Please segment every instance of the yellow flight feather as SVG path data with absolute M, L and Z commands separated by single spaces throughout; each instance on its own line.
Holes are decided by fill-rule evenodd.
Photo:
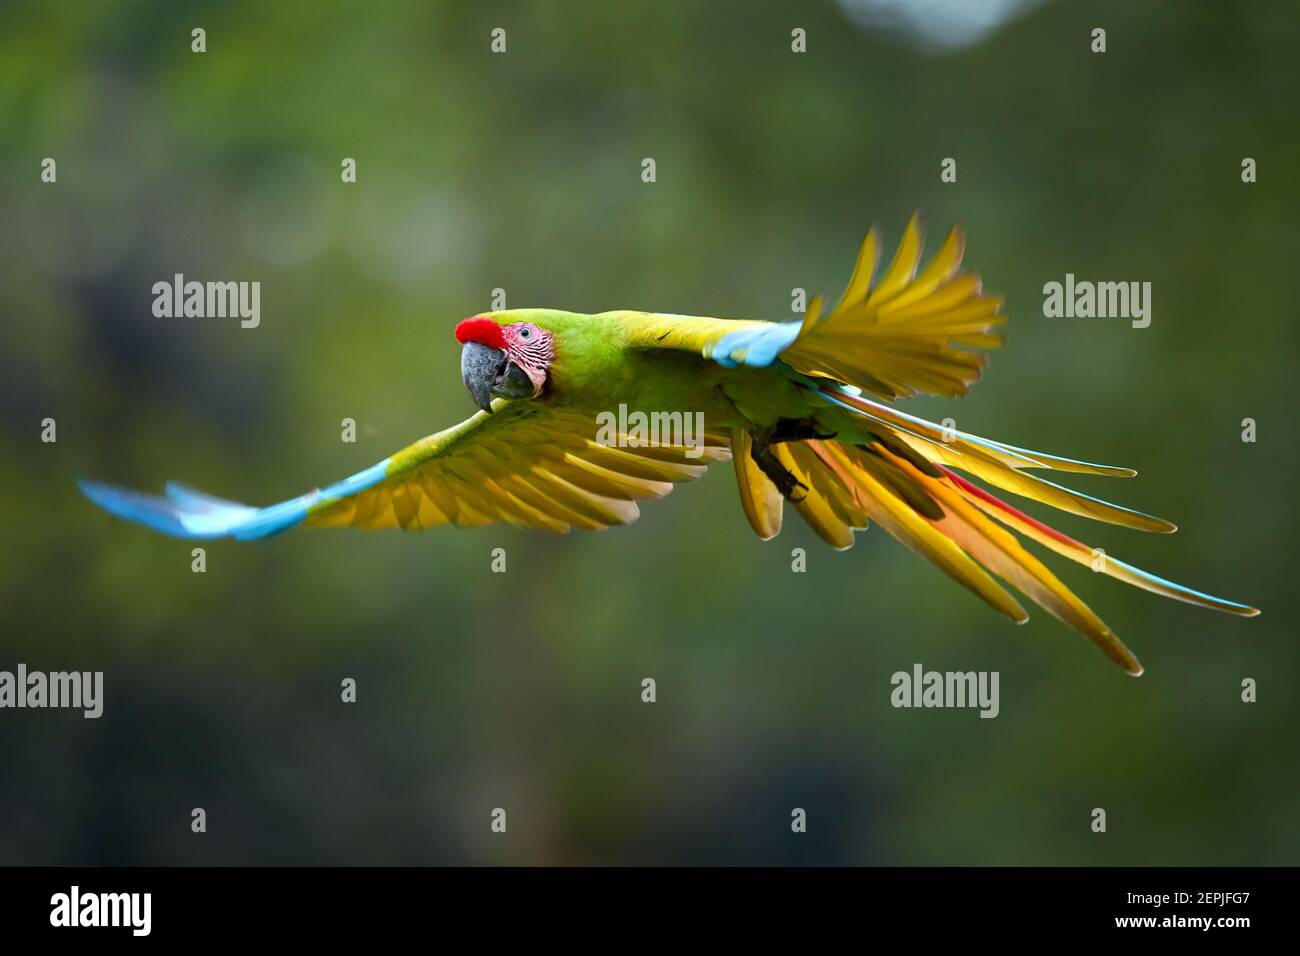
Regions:
M 638 501 L 661 498 L 676 484 L 703 475 L 709 461 L 728 458 L 728 441 L 715 433 L 706 433 L 702 456 L 692 459 L 685 447 L 666 445 L 642 448 L 606 446 L 596 442 L 596 414 L 524 402 L 502 403 L 491 415 L 482 412 L 445 431 L 421 440 L 393 457 L 386 480 L 356 494 L 313 507 L 305 522 L 312 526 L 428 528 L 444 524 L 475 526 L 499 521 L 558 533 L 574 528 L 597 529 L 633 522 L 639 515 Z

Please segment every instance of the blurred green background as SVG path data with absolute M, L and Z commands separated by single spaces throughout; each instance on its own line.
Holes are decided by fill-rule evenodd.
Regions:
M 1300 200 L 1294 4 L 929 2 L 693 3 L 412 3 L 8 3 L 0 13 L 0 582 L 1 668 L 105 670 L 105 715 L 0 710 L 0 863 L 716 863 L 1069 864 L 1296 863 L 1299 844 L 1295 605 L 1295 223 Z M 1059 527 L 1136 564 L 1265 609 L 1253 622 L 1193 609 L 1051 562 L 1133 647 L 1149 671 L 1132 681 L 1045 612 L 1016 629 L 874 528 L 847 554 L 830 552 L 792 516 L 775 542 L 759 543 L 744 520 L 727 467 L 649 507 L 636 526 L 556 538 L 504 528 L 422 533 L 294 532 L 263 544 L 209 543 L 206 574 L 191 573 L 191 546 L 109 519 L 78 496 L 75 474 L 156 490 L 170 477 L 255 504 L 275 501 L 352 472 L 470 413 L 451 327 L 504 287 L 509 304 L 789 318 L 792 287 L 839 292 L 865 226 L 879 221 L 892 245 L 913 209 L 923 210 L 934 245 L 952 220 L 968 226 L 967 262 L 1007 299 L 1009 341 L 970 398 L 907 407 L 1020 445 L 1138 467 L 1137 480 L 1078 479 L 1075 486 L 1178 521 L 1171 539 L 1060 517 Z M 914 664 L 1001 672 L 1001 715 L 891 709 L 889 675 Z M 151 285 L 174 275 L 262 282 L 262 325 L 153 317 Z M 1043 319 L 1041 287 L 1065 276 L 1153 282 L 1153 321 Z M 492 808 L 508 810 L 508 835 L 488 832 Z M 190 833 L 190 808 L 207 809 L 209 833 Z M 790 808 L 807 808 L 808 833 L 790 833 Z M 790 573 L 792 547 L 808 548 L 808 573 Z M 1108 810 L 1108 833 L 1089 832 L 1091 808 Z M 507 548 L 509 573 L 489 573 L 494 547 Z M 942 158 L 958 159 L 958 183 L 940 183 Z M 358 183 L 340 183 L 341 158 L 357 159 Z M 1242 678 L 1259 681 L 1259 703 L 1240 702 Z M 358 703 L 339 702 L 343 677 L 358 680 Z M 57 158 L 57 184 L 39 182 L 43 157 Z M 1244 156 L 1258 160 L 1259 183 L 1240 182 Z M 57 445 L 39 441 L 42 418 L 57 419 Z M 339 441 L 343 417 L 359 422 L 355 446 Z M 507 29 L 507 53 L 489 52 L 492 28 Z M 639 701 L 644 676 L 657 679 L 658 703 Z M 191 28 L 207 29 L 207 53 L 190 52 Z M 656 158 L 658 182 L 641 183 L 641 158 Z M 807 30 L 807 54 L 790 52 L 792 28 Z M 1107 53 L 1089 51 L 1095 26 L 1107 28 Z M 1244 417 L 1258 421 L 1258 442 L 1241 442 Z

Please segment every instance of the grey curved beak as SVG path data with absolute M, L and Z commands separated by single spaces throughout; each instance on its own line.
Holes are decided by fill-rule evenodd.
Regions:
M 461 361 L 463 382 L 477 407 L 491 413 L 492 387 L 498 383 L 505 370 L 506 358 L 504 352 L 476 342 L 468 342 L 463 346 Z
M 525 371 L 512 361 L 508 361 L 504 351 L 471 341 L 464 344 L 462 351 L 462 378 L 476 405 L 481 409 L 490 413 L 492 398 L 496 396 L 508 398 L 532 397 L 537 393 L 533 383 Z

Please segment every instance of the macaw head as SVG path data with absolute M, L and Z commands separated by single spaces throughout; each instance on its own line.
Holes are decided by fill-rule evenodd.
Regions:
M 461 367 L 463 380 L 476 405 L 486 411 L 490 411 L 493 397 L 518 398 L 536 398 L 542 393 L 555 352 L 553 334 L 532 321 L 500 322 L 480 314 L 464 320 L 457 325 L 455 332 L 457 340 L 462 343 Z

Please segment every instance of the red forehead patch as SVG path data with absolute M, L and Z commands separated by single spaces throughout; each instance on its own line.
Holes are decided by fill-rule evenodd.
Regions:
M 470 342 L 476 342 L 494 348 L 506 350 L 506 342 L 500 325 L 490 319 L 479 316 L 475 316 L 459 322 L 455 330 L 456 339 L 462 344 Z

